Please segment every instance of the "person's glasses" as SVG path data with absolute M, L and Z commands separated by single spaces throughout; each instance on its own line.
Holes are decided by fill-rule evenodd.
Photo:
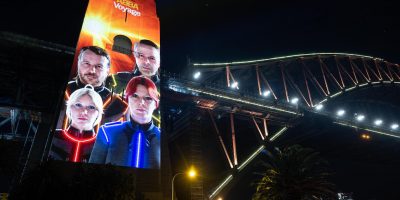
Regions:
M 149 60 L 149 62 L 155 63 L 156 61 L 156 57 L 152 56 L 150 56 L 146 57 L 143 53 L 138 52 L 134 52 L 136 57 L 137 58 L 144 61 Z
M 74 108 L 76 110 L 81 110 L 85 109 L 89 112 L 93 112 L 97 111 L 97 108 L 96 107 L 92 105 L 84 106 L 83 104 L 79 103 L 74 103 L 76 104 L 72 104 L 72 108 Z
M 130 98 L 137 102 L 139 101 L 143 101 L 147 104 L 149 104 L 153 102 L 154 100 L 152 97 L 148 96 L 140 97 L 139 95 L 135 94 L 133 94 Z

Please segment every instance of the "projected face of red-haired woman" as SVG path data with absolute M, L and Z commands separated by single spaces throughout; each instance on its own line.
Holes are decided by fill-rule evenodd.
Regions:
M 153 111 L 157 108 L 159 99 L 158 98 L 158 93 L 155 85 L 150 79 L 143 77 L 134 77 L 128 84 L 126 92 L 127 97 L 129 106 L 130 115 L 131 119 L 140 124 L 145 124 L 150 122 L 152 118 Z
M 150 96 L 147 89 L 144 85 L 137 85 L 136 91 L 130 96 L 129 96 L 128 100 L 131 118 L 135 121 L 140 124 L 145 124 L 150 122 L 152 117 L 153 112 L 156 108 L 156 104 L 155 100 L 151 97 Z

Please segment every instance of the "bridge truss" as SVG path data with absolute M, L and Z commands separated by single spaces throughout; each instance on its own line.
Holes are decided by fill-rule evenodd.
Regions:
M 168 84 L 168 90 L 188 95 L 196 107 L 204 110 L 203 117 L 208 117 L 208 122 L 212 128 L 227 166 L 231 169 L 218 185 L 209 189 L 208 198 L 215 199 L 222 190 L 238 176 L 251 161 L 290 127 L 294 127 L 305 111 L 330 117 L 336 124 L 355 128 L 396 138 L 400 138 L 400 134 L 398 130 L 380 126 L 359 123 L 351 118 L 344 118 L 337 116 L 331 112 L 323 111 L 316 109 L 328 104 L 338 97 L 364 88 L 385 86 L 392 87 L 400 86 L 400 65 L 370 56 L 342 53 L 313 53 L 256 60 L 224 63 L 191 63 L 196 77 L 189 81 L 184 78 L 167 75 Z M 246 158 L 238 159 L 237 137 L 242 133 L 236 131 L 237 127 L 236 120 L 245 118 L 252 123 L 253 128 L 257 133 L 259 141 L 258 145 Z M 220 122 L 216 122 L 216 118 L 220 118 L 221 112 L 225 112 L 225 121 L 229 123 L 229 130 L 221 131 Z M 225 136 L 227 131 L 229 136 Z

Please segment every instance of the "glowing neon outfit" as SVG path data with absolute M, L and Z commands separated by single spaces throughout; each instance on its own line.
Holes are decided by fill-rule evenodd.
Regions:
M 131 120 L 132 121 L 120 122 L 115 122 L 107 123 L 100 127 L 89 162 L 89 163 L 108 164 L 138 168 L 147 168 L 160 169 L 160 129 L 151 122 L 148 124 L 142 125 L 138 124 Z
M 49 155 L 52 159 L 57 160 L 69 161 L 76 162 L 88 162 L 96 137 L 95 131 L 93 130 L 78 132 L 80 131 L 72 126 L 65 130 L 56 129 L 52 144 L 51 150 Z

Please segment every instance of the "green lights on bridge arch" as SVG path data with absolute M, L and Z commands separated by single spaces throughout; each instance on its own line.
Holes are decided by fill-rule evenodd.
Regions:
M 384 59 L 372 57 L 372 56 L 363 55 L 359 54 L 343 53 L 307 53 L 305 54 L 297 54 L 293 55 L 276 57 L 263 59 L 250 60 L 246 61 L 223 62 L 215 63 L 192 63 L 192 66 L 197 67 L 212 67 L 212 66 L 216 67 L 221 66 L 219 67 L 224 67 L 228 65 L 230 66 L 239 65 L 254 64 L 266 62 L 280 61 L 281 60 L 299 58 L 304 57 L 325 56 L 350 56 L 362 58 L 372 59 L 382 61 L 384 61 Z

